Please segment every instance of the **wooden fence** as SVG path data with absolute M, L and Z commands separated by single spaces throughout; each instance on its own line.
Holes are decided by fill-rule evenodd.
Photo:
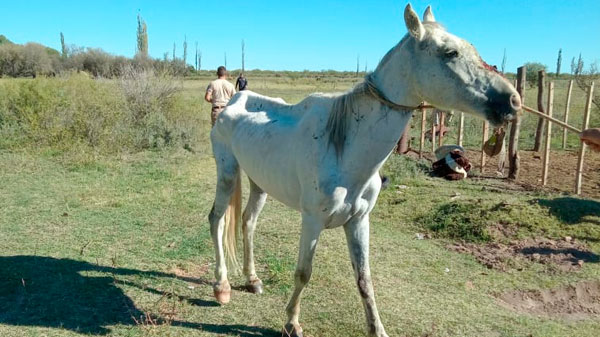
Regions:
M 549 172 L 552 125 L 563 128 L 562 141 L 562 149 L 566 149 L 567 137 L 567 131 L 578 133 L 588 128 L 594 87 L 593 81 L 587 91 L 582 128 L 578 129 L 568 123 L 573 85 L 573 80 L 569 81 L 566 98 L 564 117 L 562 121 L 553 117 L 554 103 L 554 82 L 550 81 L 547 85 L 547 99 L 546 112 L 537 110 L 525 105 L 524 88 L 526 77 L 526 67 L 520 67 L 517 73 L 516 88 L 521 96 L 523 110 L 541 117 L 548 123 L 543 136 L 544 141 L 542 169 L 541 173 L 543 186 L 547 185 Z M 508 136 L 508 162 L 509 166 L 508 179 L 518 179 L 520 168 L 520 161 L 518 141 L 521 123 L 520 113 L 510 124 L 510 132 Z M 437 147 L 443 145 L 444 140 L 441 131 L 436 142 L 436 123 L 432 121 L 430 129 L 427 125 L 427 109 L 421 109 L 421 121 L 419 151 L 419 158 L 422 158 L 425 150 L 425 133 L 431 129 L 432 154 Z M 574 194 L 581 194 L 583 166 L 587 146 L 582 143 L 579 145 Z M 482 126 L 482 143 L 479 169 L 484 172 L 486 161 L 486 155 L 483 149 L 483 145 L 488 138 L 489 130 L 488 121 L 483 121 Z M 462 146 L 464 139 L 464 112 L 459 112 L 457 144 Z M 443 113 L 439 124 L 442 125 L 445 117 Z M 541 94 L 544 88 L 539 88 Z M 506 155 L 503 150 L 502 156 Z M 502 164 L 505 162 L 501 158 Z

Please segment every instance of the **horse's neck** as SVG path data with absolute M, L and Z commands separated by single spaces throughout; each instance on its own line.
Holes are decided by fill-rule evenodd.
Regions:
M 410 121 L 411 111 L 398 111 L 392 110 L 371 97 L 363 96 L 356 101 L 355 110 L 350 118 L 349 123 L 346 146 L 342 155 L 345 168 L 355 174 L 363 175 L 363 179 L 370 177 L 378 171 L 396 145 L 404 130 L 407 122 Z
M 403 39 L 398 45 L 391 50 L 377 67 L 375 71 L 370 75 L 374 83 L 385 96 L 394 103 L 406 106 L 417 106 L 423 101 L 416 89 L 416 84 L 414 79 L 414 75 L 417 70 L 412 62 L 414 57 L 411 51 L 414 47 L 414 41 L 411 39 Z
M 370 176 L 378 171 L 396 145 L 412 115 L 412 111 L 401 111 L 393 110 L 368 95 L 362 95 L 356 102 L 355 112 L 350 120 L 347 151 L 343 151 L 344 161 L 355 170 Z M 413 72 L 410 51 L 410 42 L 403 41 L 391 51 L 378 66 L 374 73 L 370 75 L 373 83 L 383 94 L 388 100 L 400 105 L 417 107 L 421 102 L 421 98 L 415 89 L 412 76 Z

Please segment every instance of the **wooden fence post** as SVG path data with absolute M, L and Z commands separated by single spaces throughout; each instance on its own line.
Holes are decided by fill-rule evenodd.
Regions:
M 409 150 L 409 145 L 411 137 L 410 133 L 412 126 L 411 128 L 412 116 L 411 118 L 406 125 L 403 133 L 397 145 L 396 149 L 396 153 L 399 154 L 406 154 Z
M 422 119 L 421 120 L 420 142 L 419 149 L 419 158 L 420 160 L 423 156 L 424 144 L 425 138 L 426 118 L 426 110 L 425 108 L 421 108 Z
M 548 173 L 548 169 L 550 153 L 551 141 L 551 127 L 552 125 L 549 119 L 546 127 L 545 138 L 545 146 L 543 159 L 542 184 L 543 186 L 547 185 Z M 547 115 L 552 118 L 553 108 L 554 82 L 550 81 L 548 85 Z
M 511 124 L 509 148 L 509 171 L 508 178 L 514 180 L 518 179 L 520 167 L 520 159 L 518 149 L 518 142 L 520 130 L 521 120 L 520 112 L 519 114 L 518 112 Z M 521 98 L 521 104 L 524 105 L 525 104 L 524 93 L 524 87 L 526 80 L 526 66 L 518 67 L 517 76 L 517 86 L 516 88 Z
M 445 125 L 446 113 L 441 111 L 440 116 L 439 130 L 438 147 L 440 147 L 443 145 L 443 141 L 444 135 L 443 137 L 443 132 Z
M 568 118 L 570 107 L 571 96 L 573 84 L 573 80 L 570 80 L 569 83 L 566 100 L 566 105 L 565 109 L 564 120 L 565 124 L 568 124 Z M 567 129 L 563 129 L 562 148 L 566 150 L 567 138 L 567 134 L 568 130 Z
M 481 158 L 481 170 L 480 168 L 481 173 L 483 173 L 486 162 L 486 156 L 484 150 L 483 150 L 485 142 L 487 141 L 488 137 L 488 122 L 486 119 L 483 123 L 483 135 L 482 139 Z
M 431 136 L 432 150 L 432 154 L 435 152 L 436 148 L 436 118 L 437 112 L 434 108 L 434 110 L 432 110 L 432 119 Z
M 464 135 L 464 113 L 462 112 L 460 112 L 459 120 L 458 133 L 458 137 L 457 142 L 459 146 L 462 146 L 463 145 Z
M 544 97 L 545 78 L 546 74 L 544 70 L 540 70 L 538 73 L 538 94 L 537 99 L 538 111 L 546 113 L 546 110 L 543 103 Z M 535 135 L 533 151 L 538 152 L 541 150 L 542 135 L 544 132 L 545 123 L 545 119 L 539 116 Z
M 580 147 L 578 161 L 576 176 L 575 191 L 576 194 L 581 194 L 582 176 L 584 158 L 586 146 L 582 141 Z M 589 121 L 589 117 L 590 113 L 594 87 L 594 82 L 592 82 L 588 90 L 588 94 L 585 108 L 584 115 L 582 130 L 584 130 L 588 128 Z
M 497 171 L 497 175 L 500 177 L 504 177 L 504 172 L 506 160 L 506 154 L 507 148 L 505 140 L 506 140 L 506 135 L 504 135 L 504 139 L 501 140 L 502 142 L 501 150 L 498 157 Z M 495 131 L 499 129 L 494 129 L 494 133 Z

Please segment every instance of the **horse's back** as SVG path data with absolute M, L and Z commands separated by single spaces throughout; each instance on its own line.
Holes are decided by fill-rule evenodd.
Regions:
M 316 160 L 319 149 L 325 146 L 321 138 L 327 118 L 327 100 L 323 97 L 311 95 L 296 105 L 290 105 L 279 99 L 275 99 L 250 92 L 235 95 L 219 117 L 211 136 L 214 150 L 217 142 L 217 147 L 229 150 L 240 166 L 252 180 L 266 192 L 296 210 L 300 207 L 299 192 L 302 188 L 300 184 L 300 173 L 296 170 L 302 166 L 299 162 Z

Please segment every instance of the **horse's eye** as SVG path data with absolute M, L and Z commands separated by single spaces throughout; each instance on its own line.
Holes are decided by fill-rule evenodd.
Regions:
M 444 54 L 445 57 L 450 59 L 458 56 L 458 51 L 454 50 L 447 50 Z

